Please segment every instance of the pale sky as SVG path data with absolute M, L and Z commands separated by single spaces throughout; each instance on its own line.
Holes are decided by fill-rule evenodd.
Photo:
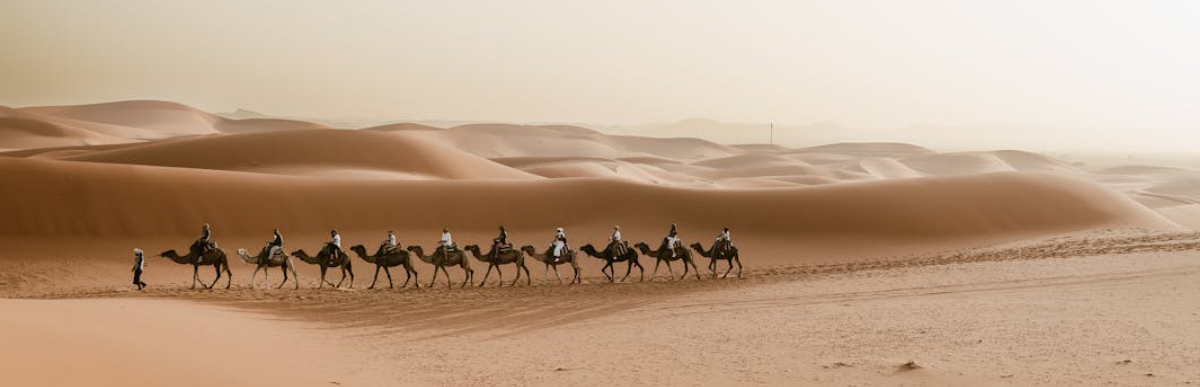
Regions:
M 789 124 L 834 121 L 851 126 L 886 129 L 921 123 L 994 128 L 1041 128 L 1048 137 L 1117 136 L 1150 148 L 1200 140 L 1200 1 L 808 1 L 538 0 L 324 1 L 0 0 L 0 105 L 15 106 L 88 103 L 130 99 L 167 99 L 218 112 L 245 108 L 270 114 L 332 118 L 497 120 L 501 122 L 667 123 L 694 116 L 732 122 L 773 122 Z

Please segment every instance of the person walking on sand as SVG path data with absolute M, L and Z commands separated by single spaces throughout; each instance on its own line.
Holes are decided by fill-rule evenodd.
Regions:
M 138 248 L 133 248 L 134 256 L 134 264 L 131 270 L 134 273 L 133 278 L 133 284 L 137 285 L 137 290 L 142 291 L 147 285 L 141 280 L 141 276 L 144 270 L 145 264 L 144 253 L 142 249 Z

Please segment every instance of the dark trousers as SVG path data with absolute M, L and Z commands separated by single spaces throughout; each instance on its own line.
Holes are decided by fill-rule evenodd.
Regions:
M 133 284 L 135 284 L 140 289 L 146 286 L 146 284 L 145 283 L 141 281 L 141 277 L 143 270 L 138 269 L 134 271 Z

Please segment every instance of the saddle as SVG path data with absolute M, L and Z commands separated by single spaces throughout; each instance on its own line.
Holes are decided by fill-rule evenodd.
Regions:
M 497 249 L 498 252 L 505 252 L 510 251 L 514 249 L 514 246 L 510 243 L 504 243 L 506 244 L 499 245 Z
M 612 256 L 616 257 L 626 255 L 629 249 L 628 241 L 621 241 L 621 243 L 614 242 L 610 242 L 608 249 Z

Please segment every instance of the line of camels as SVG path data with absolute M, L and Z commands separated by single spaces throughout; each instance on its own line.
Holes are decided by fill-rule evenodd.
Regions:
M 467 251 L 477 260 L 488 264 L 488 269 L 478 286 L 484 286 L 493 268 L 498 273 L 500 286 L 504 285 L 501 270 L 502 265 L 515 265 L 517 273 L 510 285 L 515 287 L 521 276 L 521 271 L 525 272 L 527 285 L 532 285 L 531 276 L 525 262 L 526 256 L 545 265 L 544 281 L 549 282 L 548 273 L 552 268 L 559 283 L 563 283 L 557 266 L 570 265 L 575 274 L 570 284 L 581 283 L 577 251 L 568 249 L 558 259 L 554 258 L 550 249 L 540 253 L 532 246 L 525 245 L 519 249 L 507 248 L 482 254 L 478 245 L 468 245 L 460 249 L 454 249 L 447 253 L 440 246 L 430 255 L 426 255 L 422 247 L 414 245 L 385 252 L 381 245 L 374 254 L 368 254 L 364 245 L 355 245 L 349 249 L 365 262 L 375 265 L 376 272 L 369 290 L 376 286 L 381 268 L 387 276 L 389 288 L 394 288 L 390 268 L 403 266 L 407 277 L 401 287 L 406 287 L 410 281 L 419 288 L 413 257 L 433 266 L 434 274 L 428 286 L 432 287 L 436 283 L 439 270 L 445 274 L 448 288 L 453 285 L 446 267 L 460 266 L 466 276 L 460 287 L 474 284 L 474 271 L 470 266 Z M 265 286 L 270 287 L 269 270 L 279 266 L 285 279 L 277 288 L 281 288 L 288 282 L 290 273 L 297 290 L 299 286 L 293 257 L 306 263 L 319 266 L 321 274 L 318 289 L 327 284 L 336 289 L 349 277 L 349 288 L 353 288 L 354 280 L 351 259 L 342 248 L 332 260 L 327 246 L 315 256 L 311 256 L 302 249 L 269 257 L 269 250 L 265 248 L 253 257 L 244 249 L 237 249 L 242 261 L 257 266 L 251 277 L 251 288 L 257 288 L 256 278 L 259 271 L 264 271 Z M 627 262 L 627 271 L 619 282 L 625 282 L 635 265 L 640 271 L 640 281 L 645 281 L 644 270 L 639 261 L 639 254 L 654 258 L 656 262 L 650 280 L 656 279 L 660 263 L 666 262 L 669 278 L 675 280 L 671 262 L 681 260 L 684 264 L 684 271 L 677 281 L 683 281 L 691 269 L 697 280 L 701 279 L 690 250 L 677 245 L 673 254 L 665 241 L 654 251 L 644 242 L 636 243 L 633 249 L 624 241 L 624 254 L 615 255 L 615 245 L 611 244 L 603 250 L 598 250 L 589 243 L 578 250 L 591 257 L 606 261 L 601 272 L 611 284 L 616 281 L 615 263 Z M 193 265 L 193 288 L 199 283 L 210 290 L 224 275 L 227 279 L 226 289 L 230 288 L 232 280 L 229 261 L 224 251 L 215 245 L 199 254 L 197 249 L 190 249 L 188 254 L 181 256 L 172 249 L 158 255 L 180 264 Z M 706 250 L 699 242 L 689 246 L 703 257 L 710 259 L 709 268 L 716 279 L 718 261 L 726 261 L 729 266 L 721 278 L 726 278 L 737 263 L 737 277 L 741 277 L 742 265 L 737 247 L 731 244 Z M 213 266 L 217 277 L 207 286 L 199 277 L 199 266 Z M 342 275 L 336 285 L 325 278 L 329 268 L 340 268 Z

